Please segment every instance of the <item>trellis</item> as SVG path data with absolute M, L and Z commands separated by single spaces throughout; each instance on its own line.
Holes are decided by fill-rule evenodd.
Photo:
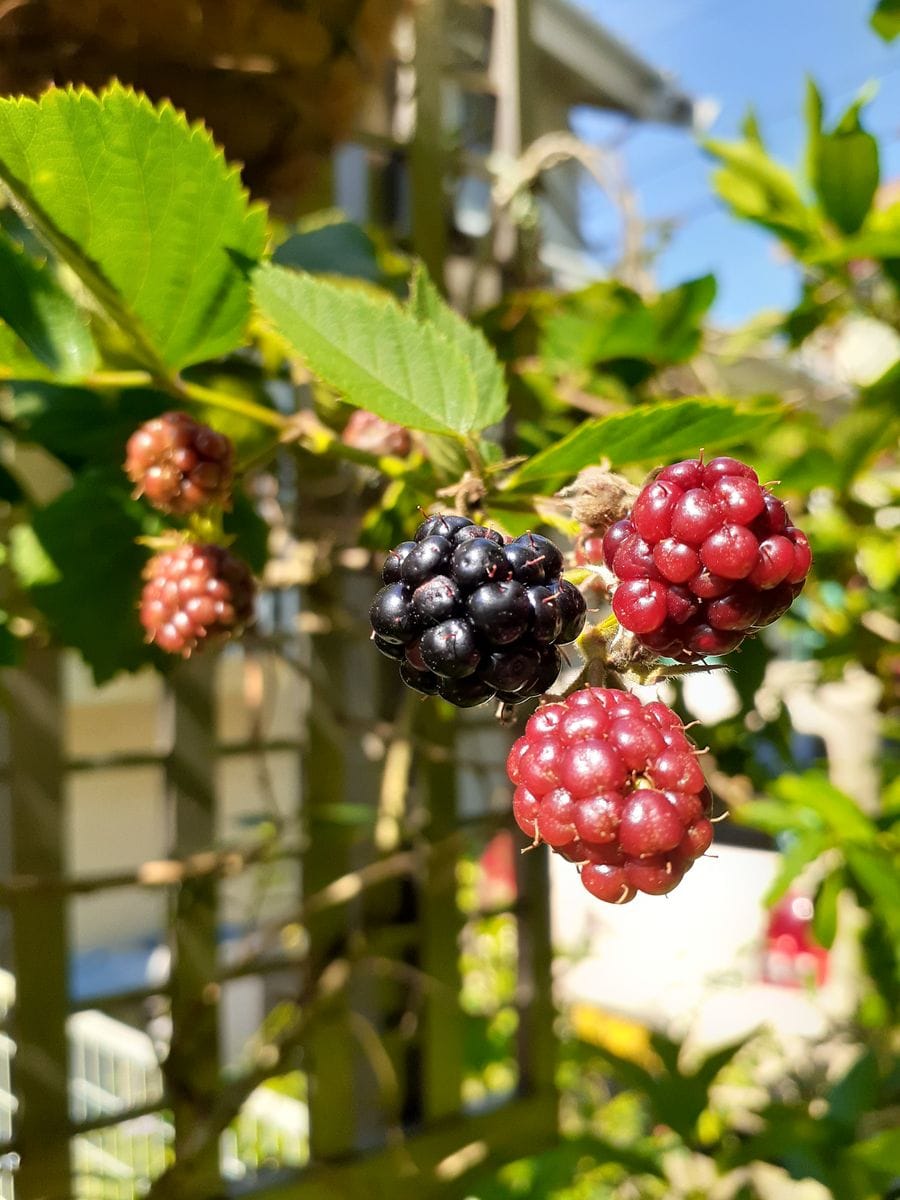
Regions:
M 557 1122 L 546 859 L 540 853 L 517 856 L 515 895 L 480 915 L 460 911 L 457 872 L 471 848 L 508 823 L 508 794 L 494 807 L 476 801 L 501 784 L 506 737 L 487 712 L 461 718 L 400 698 L 395 669 L 367 646 L 364 614 L 375 583 L 369 571 L 342 567 L 307 581 L 300 607 L 309 619 L 299 633 L 296 604 L 275 612 L 263 643 L 308 680 L 306 711 L 295 736 L 223 742 L 216 732 L 216 661 L 209 655 L 178 667 L 167 680 L 159 714 L 167 736 L 154 752 L 71 757 L 64 743 L 65 692 L 59 651 L 40 647 L 7 676 L 0 851 L 0 954 L 15 974 L 16 1004 L 0 1016 L 0 1036 L 15 1042 L 11 1084 L 17 1106 L 6 1126 L 0 1111 L 0 1195 L 5 1200 L 128 1195 L 113 1179 L 91 1192 L 78 1170 L 101 1162 L 108 1138 L 137 1121 L 154 1122 L 155 1149 L 136 1173 L 135 1193 L 167 1164 L 175 1166 L 153 1188 L 153 1196 L 206 1198 L 235 1193 L 291 1198 L 461 1195 L 472 1171 L 531 1152 L 554 1137 Z M 171 965 L 167 980 L 89 999 L 89 1007 L 139 1024 L 150 1002 L 167 1012 L 172 1026 L 163 1086 L 109 1112 L 89 1115 L 72 1101 L 69 1019 L 70 914 L 78 895 L 120 895 L 134 888 L 165 893 Z M 156 769 L 165 791 L 171 857 L 143 869 L 69 878 L 65 836 L 71 779 L 114 767 Z M 476 1112 L 464 1102 L 464 1014 L 460 1005 L 459 943 L 466 921 L 507 911 L 517 938 L 515 1087 Z M 450 0 L 434 0 L 417 11 L 416 54 L 418 122 L 408 152 L 413 244 L 437 276 L 445 253 L 450 162 L 440 129 L 443 47 Z M 217 841 L 217 767 L 234 755 L 293 755 L 300 780 L 297 827 L 268 847 L 224 846 Z M 296 865 L 295 911 L 280 923 L 298 932 L 303 953 L 252 952 L 236 963 L 222 962 L 218 919 L 223 882 L 262 857 Z M 284 1168 L 289 1156 L 276 1154 L 266 1170 L 246 1162 L 240 1183 L 223 1178 L 220 1128 L 234 1157 L 241 1153 L 234 1119 L 257 1082 L 298 1069 L 309 1078 L 309 1161 L 301 1170 Z M 237 978 L 279 980 L 283 995 L 303 999 L 281 1030 L 268 1030 L 243 1076 L 222 1070 L 219 1026 L 222 988 Z M 496 89 L 498 149 L 515 155 L 532 135 L 527 106 L 527 3 L 495 0 L 492 24 L 509 43 L 479 86 Z M 326 497 L 322 525 L 329 530 L 336 514 Z M 102 1153 L 84 1159 L 86 1143 Z M 473 744 L 478 760 L 465 766 Z
M 457 870 L 470 836 L 477 841 L 505 823 L 498 812 L 459 803 L 458 740 L 477 739 L 489 749 L 476 766 L 495 781 L 506 738 L 490 730 L 491 716 L 461 722 L 417 703 L 408 730 L 398 725 L 395 671 L 366 645 L 362 616 L 373 585 L 370 574 L 341 571 L 307 590 L 310 612 L 329 615 L 321 633 L 282 638 L 279 649 L 310 675 L 308 721 L 294 740 L 220 744 L 214 732 L 214 660 L 199 658 L 175 670 L 164 691 L 171 736 L 157 755 L 106 755 L 94 761 L 67 759 L 62 740 L 60 654 L 38 649 L 7 678 L 5 825 L 8 860 L 0 893 L 17 996 L 3 1029 L 17 1045 L 11 1081 L 18 1108 L 0 1154 L 19 1156 L 14 1182 L 16 1197 L 122 1194 L 86 1191 L 72 1171 L 72 1139 L 163 1113 L 170 1114 L 174 1162 L 187 1164 L 159 1184 L 158 1195 L 221 1195 L 219 1137 L 197 1140 L 198 1131 L 230 1096 L 245 1096 L 264 1076 L 300 1068 L 309 1076 L 309 1164 L 300 1174 L 255 1173 L 242 1186 L 274 1195 L 377 1195 L 382 1185 L 396 1195 L 454 1194 L 453 1184 L 474 1167 L 523 1153 L 552 1136 L 556 1121 L 544 856 L 520 857 L 516 899 L 509 905 L 518 932 L 518 1084 L 495 1110 L 474 1115 L 463 1106 L 459 939 L 465 918 L 457 901 Z M 89 999 L 90 1008 L 117 1014 L 161 997 L 172 1021 L 171 1043 L 165 1066 L 165 1093 L 101 1116 L 79 1117 L 69 1094 L 68 911 L 74 897 L 136 888 L 163 888 L 169 897 L 167 932 L 172 964 L 167 982 Z M 295 917 L 308 936 L 302 958 L 255 952 L 236 965 L 222 966 L 218 949 L 218 895 L 224 878 L 254 862 L 254 848 L 217 847 L 215 771 L 224 755 L 294 751 L 302 773 L 301 838 L 284 840 L 275 852 L 301 864 Z M 73 772 L 153 765 L 162 771 L 172 834 L 172 858 L 139 871 L 68 878 L 66 860 L 67 783 Z M 308 999 L 288 1037 L 273 1032 L 246 1080 L 224 1079 L 219 1053 L 218 1010 L 222 984 L 238 976 L 261 978 L 270 972 L 293 978 L 295 993 Z M 371 831 L 382 796 L 382 773 L 363 732 L 375 728 L 412 740 L 413 817 L 380 855 L 345 814 L 372 812 Z M 370 1030 L 378 1047 L 358 1034 Z

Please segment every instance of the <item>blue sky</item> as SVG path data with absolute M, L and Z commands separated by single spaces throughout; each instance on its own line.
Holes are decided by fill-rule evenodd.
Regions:
M 579 0 L 585 8 L 656 67 L 672 74 L 689 94 L 714 98 L 721 108 L 710 134 L 717 137 L 735 136 L 748 104 L 755 105 L 770 149 L 784 162 L 797 163 L 803 143 L 802 108 L 806 73 L 817 78 L 831 117 L 842 111 L 866 81 L 879 81 L 879 90 L 865 121 L 882 143 L 882 180 L 900 177 L 900 42 L 886 46 L 867 26 L 874 0 L 663 0 Z M 657 278 L 664 287 L 712 270 L 720 281 L 714 315 L 720 324 L 732 326 L 763 310 L 790 306 L 797 293 L 797 273 L 779 258 L 774 241 L 728 216 L 712 197 L 709 184 L 711 164 L 683 131 L 627 122 L 614 114 L 576 113 L 576 129 L 590 141 L 620 145 L 645 217 L 678 219 L 679 230 L 657 265 Z M 603 198 L 594 193 L 585 202 L 585 231 L 602 256 L 615 239 L 616 225 Z

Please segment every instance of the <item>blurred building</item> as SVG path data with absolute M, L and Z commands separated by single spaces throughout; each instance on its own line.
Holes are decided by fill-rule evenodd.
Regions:
M 371 93 L 352 141 L 337 151 L 334 175 L 334 202 L 355 220 L 377 219 L 402 240 L 408 237 L 435 272 L 443 262 L 451 292 L 484 302 L 494 299 L 503 271 L 515 261 L 519 231 L 537 226 L 539 262 L 557 282 L 572 283 L 597 275 L 596 265 L 588 258 L 581 228 L 579 194 L 585 167 L 572 153 L 575 141 L 569 130 L 572 109 L 586 107 L 616 111 L 640 121 L 656 122 L 691 130 L 703 124 L 707 108 L 568 0 L 450 0 L 425 6 L 398 21 L 395 42 L 396 55 L 386 88 Z M 523 164 L 522 155 L 537 143 L 535 158 Z M 473 285 L 472 274 L 479 267 L 482 277 Z

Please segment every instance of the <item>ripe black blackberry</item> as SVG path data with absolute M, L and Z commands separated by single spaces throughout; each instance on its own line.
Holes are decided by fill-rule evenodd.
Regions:
M 576 639 L 585 624 L 586 606 L 579 590 L 559 577 L 564 563 L 560 550 L 548 539 L 530 532 L 513 540 L 457 514 L 437 514 L 422 521 L 413 541 L 400 543 L 386 558 L 382 573 L 384 585 L 372 603 L 369 615 L 376 647 L 387 656 L 401 661 L 401 677 L 409 686 L 426 694 L 437 694 L 461 708 L 482 703 L 494 696 L 513 705 L 548 690 L 560 672 L 561 658 L 557 645 Z
M 156 554 L 147 564 L 144 571 L 145 584 L 140 602 L 140 619 L 149 639 L 166 652 L 189 657 L 194 650 L 238 634 L 253 618 L 256 587 L 248 566 L 223 546 L 187 543 Z
M 125 472 L 135 487 L 135 494 L 144 496 L 153 507 L 168 514 L 187 515 L 210 505 L 229 506 L 233 476 L 233 445 L 227 437 L 198 422 L 184 412 L 171 412 L 146 422 L 133 433 L 126 446 Z

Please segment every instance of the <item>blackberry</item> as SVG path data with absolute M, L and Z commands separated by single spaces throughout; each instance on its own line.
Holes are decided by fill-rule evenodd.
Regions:
M 373 455 L 391 455 L 402 458 L 408 457 L 412 449 L 412 438 L 406 427 L 384 420 L 368 410 L 356 409 L 351 415 L 341 435 L 341 440 L 344 444 Z
M 676 714 L 658 701 L 643 705 L 637 698 L 619 690 L 590 687 L 537 710 L 510 751 L 506 771 L 514 787 L 513 812 L 517 824 L 534 842 L 545 842 L 570 861 L 581 864 L 581 882 L 596 898 L 613 903 L 628 903 L 639 890 L 656 896 L 671 891 L 712 842 L 711 797 L 696 759 L 696 752 Z
M 419 622 L 410 602 L 410 594 L 402 583 L 388 584 L 378 592 L 369 610 L 369 619 L 376 636 L 390 642 L 405 644 L 413 640 L 419 630 Z
M 407 686 L 426 695 L 434 695 L 439 693 L 442 683 L 441 679 L 428 670 L 420 670 L 412 666 L 407 660 L 400 665 L 400 677 Z
M 140 603 L 140 620 L 147 632 L 149 640 L 167 652 L 188 657 L 194 650 L 238 634 L 254 617 L 255 584 L 247 564 L 219 545 L 185 544 L 156 555 L 149 561 L 144 571 L 145 582 Z
M 482 678 L 499 692 L 516 694 L 525 691 L 533 686 L 541 675 L 544 662 L 541 649 L 537 646 L 522 644 L 511 650 L 505 647 L 491 654 L 481 671 Z
M 587 607 L 585 599 L 579 590 L 572 584 L 564 579 L 550 585 L 551 593 L 556 596 L 562 624 L 558 640 L 563 643 L 571 642 L 579 635 L 585 624 Z
M 456 614 L 460 606 L 460 595 L 459 590 L 453 580 L 444 575 L 436 575 L 422 583 L 414 592 L 410 602 L 421 625 L 426 627 L 444 622 Z
M 457 546 L 453 553 L 452 569 L 454 578 L 463 590 L 473 590 L 484 584 L 501 581 L 510 578 L 512 571 L 502 548 L 495 542 L 482 537 L 470 539 Z
M 427 630 L 423 635 L 419 644 L 421 655 L 428 668 L 444 678 L 457 679 L 473 673 L 480 662 L 481 655 L 475 633 L 470 623 L 464 619 L 456 618 L 444 622 Z
M 484 584 L 471 593 L 467 601 L 467 611 L 469 618 L 477 633 L 496 645 L 505 645 L 516 641 L 528 628 L 532 610 L 525 587 L 514 579 L 501 582 Z
M 233 475 L 233 445 L 227 437 L 196 421 L 185 412 L 170 412 L 144 423 L 130 437 L 126 446 L 125 472 L 135 487 L 135 496 L 143 495 L 153 507 L 168 514 L 187 515 L 210 505 L 229 507 Z
M 456 514 L 438 514 L 428 517 L 419 525 L 414 536 L 416 542 L 420 542 L 425 538 L 434 534 L 450 539 L 458 532 L 475 524 L 470 519 Z
M 445 574 L 449 568 L 452 546 L 447 538 L 437 535 L 429 535 L 422 539 L 403 559 L 400 565 L 400 580 L 408 587 L 416 588 L 436 574 Z
M 602 540 L 603 558 L 617 579 L 611 606 L 620 624 L 654 652 L 684 662 L 731 652 L 746 638 L 783 615 L 802 588 L 813 561 L 806 536 L 791 523 L 783 503 L 762 486 L 752 468 L 733 458 L 719 456 L 708 463 L 690 459 L 665 468 L 638 494 L 629 517 L 610 526 Z
M 529 533 L 507 542 L 499 532 L 455 514 L 437 514 L 423 519 L 412 541 L 402 542 L 388 555 L 381 574 L 385 585 L 372 601 L 369 615 L 376 649 L 400 662 L 401 677 L 410 687 L 428 694 L 436 693 L 457 706 L 468 707 L 496 697 L 514 705 L 547 691 L 558 677 L 562 662 L 558 644 L 576 639 L 584 625 L 587 606 L 578 590 L 559 576 L 564 561 L 558 548 L 545 537 Z
M 417 543 L 413 541 L 407 541 L 401 543 L 391 551 L 385 560 L 382 570 L 382 579 L 385 584 L 400 582 L 400 570 L 403 562 L 410 552 L 416 548 Z

